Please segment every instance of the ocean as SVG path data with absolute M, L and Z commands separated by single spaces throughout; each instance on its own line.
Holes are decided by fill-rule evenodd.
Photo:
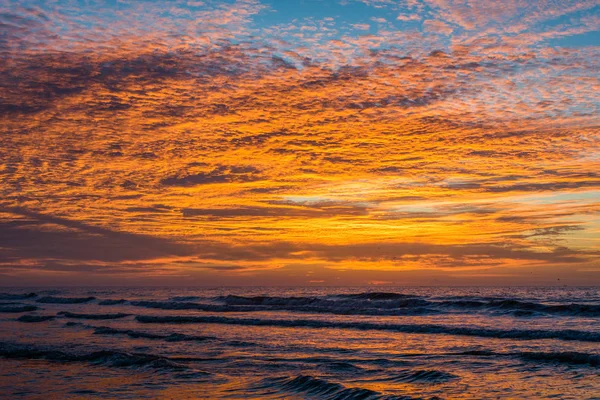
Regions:
M 88 398 L 185 399 L 600 399 L 600 288 L 564 287 L 368 287 L 220 288 L 0 288 L 0 398 L 32 398 L 73 399 Z

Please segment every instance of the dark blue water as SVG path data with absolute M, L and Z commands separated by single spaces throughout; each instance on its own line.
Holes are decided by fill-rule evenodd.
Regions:
M 414 399 L 524 399 L 600 399 L 600 290 L 595 288 L 260 288 L 59 288 L 55 289 L 13 288 L 0 291 L 0 398 L 217 398 Z

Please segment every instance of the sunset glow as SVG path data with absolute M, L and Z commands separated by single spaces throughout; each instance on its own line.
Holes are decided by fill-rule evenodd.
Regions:
M 600 1 L 347 0 L 337 1 L 176 1 L 160 3 L 139 1 L 0 1 L 0 279 L 3 284 L 357 285 L 600 284 Z

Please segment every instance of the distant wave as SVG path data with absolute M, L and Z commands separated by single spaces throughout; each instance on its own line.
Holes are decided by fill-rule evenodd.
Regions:
M 531 302 L 526 302 L 510 299 L 504 299 L 502 300 L 479 301 L 473 300 L 456 300 L 439 302 L 440 306 L 445 307 L 475 309 L 492 309 L 512 311 L 522 311 L 537 312 L 549 314 L 556 314 L 580 316 L 600 316 L 600 305 L 590 304 L 575 304 L 577 303 L 554 305 L 550 305 Z
M 380 300 L 395 300 L 399 299 L 420 297 L 421 296 L 402 294 L 398 293 L 386 292 L 364 292 L 366 293 L 346 294 L 334 295 L 334 297 L 354 299 Z
M 206 323 L 259 326 L 301 327 L 314 328 L 329 328 L 388 331 L 410 333 L 443 334 L 528 340 L 537 339 L 553 339 L 596 342 L 600 342 L 600 333 L 571 330 L 538 330 L 508 329 L 474 328 L 427 324 L 420 325 L 416 324 L 380 324 L 364 322 L 323 321 L 317 320 L 287 320 L 253 319 L 234 318 L 214 316 L 136 316 L 137 321 L 143 323 L 168 323 L 172 324 L 191 323 Z
M 166 357 L 156 355 L 140 353 L 131 353 L 113 350 L 98 351 L 85 354 L 79 354 L 69 353 L 59 350 L 34 347 L 35 346 L 7 343 L 0 343 L 0 357 L 15 359 L 41 359 L 64 362 L 87 362 L 93 364 L 114 367 L 130 367 L 160 369 L 181 370 L 189 369 L 184 365 L 176 362 Z
M 333 301 L 323 299 L 316 297 L 290 297 L 268 296 L 254 296 L 250 297 L 248 296 L 228 295 L 219 297 L 215 299 L 223 302 L 228 305 L 309 305 L 317 303 L 320 304 L 333 305 Z
M 100 320 L 113 319 L 118 319 L 126 317 L 131 314 L 120 313 L 108 314 L 87 314 L 73 313 L 64 311 L 60 311 L 57 315 L 61 315 L 67 318 L 82 319 Z
M 288 297 L 266 296 L 256 296 L 250 297 L 233 295 L 223 296 L 215 299 L 221 301 L 228 305 L 250 305 L 273 306 L 308 306 L 328 308 L 348 307 L 361 308 L 381 308 L 389 309 L 393 308 L 420 307 L 433 304 L 423 299 L 413 298 L 406 295 L 386 293 L 363 293 L 365 294 L 343 295 L 335 295 L 328 298 L 314 297 Z
M 193 310 L 217 312 L 246 311 L 243 309 L 238 309 L 226 306 L 220 305 L 207 304 L 187 302 L 171 301 L 131 301 L 130 304 L 137 307 L 151 308 L 169 310 Z M 255 309 L 251 309 L 250 311 L 255 311 Z
M 194 310 L 212 312 L 221 312 L 225 313 L 234 312 L 279 311 L 287 311 L 311 313 L 320 313 L 340 315 L 369 315 L 376 316 L 425 315 L 438 314 L 442 312 L 437 310 L 427 308 L 419 307 L 407 309 L 396 309 L 365 308 L 358 307 L 354 304 L 349 304 L 341 302 L 328 301 L 326 306 L 316 304 L 297 305 L 295 301 L 291 300 L 288 304 L 284 302 L 267 305 L 260 304 L 260 301 L 255 301 L 256 304 L 250 304 L 254 301 L 242 301 L 248 305 L 218 305 L 188 302 L 170 301 L 132 301 L 131 305 L 139 307 L 151 308 L 167 310 Z
M 45 303 L 68 304 L 73 304 L 86 303 L 92 301 L 96 299 L 95 297 L 71 298 L 67 297 L 61 297 L 48 296 L 37 299 L 36 302 L 41 303 Z
M 427 300 L 418 296 L 397 293 L 377 292 L 362 293 L 334 295 L 323 297 L 240 296 L 234 295 L 222 296 L 214 299 L 230 306 L 263 306 L 273 310 L 277 309 L 281 310 L 317 312 L 350 315 L 411 315 L 440 313 L 444 310 L 462 311 L 467 310 L 502 311 L 518 316 L 534 316 L 538 313 L 596 317 L 600 315 L 600 304 L 578 304 L 574 303 L 553 305 L 492 297 L 480 299 L 474 299 L 463 296 L 441 300 Z M 400 311 L 400 309 L 419 309 L 419 312 Z M 395 310 L 388 312 L 380 310 Z
M 560 315 L 569 316 L 600 317 L 600 304 L 548 304 L 493 297 L 452 296 L 435 300 L 407 294 L 382 292 L 366 292 L 351 294 L 340 294 L 324 296 L 295 296 L 290 297 L 276 296 L 250 296 L 230 295 L 213 298 L 218 304 L 199 303 L 193 301 L 203 298 L 199 296 L 176 296 L 167 301 L 151 300 L 142 300 L 108 299 L 99 301 L 98 305 L 117 305 L 129 302 L 132 306 L 169 310 L 192 310 L 227 313 L 234 312 L 283 311 L 342 315 L 406 316 L 469 312 L 473 310 L 485 312 L 493 312 L 512 315 L 516 317 L 534 317 L 540 315 Z M 75 298 L 46 296 L 35 300 L 40 303 L 74 304 L 92 301 L 95 297 Z M 29 296 L 36 294 L 12 295 L 13 296 Z
M 17 300 L 28 299 L 32 298 L 37 297 L 37 294 L 35 293 L 14 294 L 8 293 L 0 293 L 0 300 Z
M 212 336 L 203 336 L 187 335 L 178 333 L 168 334 L 169 335 L 151 333 L 132 330 L 117 329 L 108 327 L 96 327 L 93 334 L 102 335 L 125 335 L 134 338 L 159 339 L 169 342 L 198 341 L 214 340 L 216 338 Z
M 377 399 L 386 400 L 416 400 L 416 398 L 409 396 L 389 396 L 369 389 L 361 388 L 349 388 L 339 383 L 331 382 L 327 380 L 307 375 L 301 375 L 291 378 L 275 378 L 269 379 L 264 382 L 264 389 L 275 389 L 287 393 L 306 396 L 316 397 L 321 399 L 334 400 L 355 400 L 364 399 L 373 400 Z M 437 399 L 437 397 L 431 399 Z
M 98 302 L 99 305 L 116 305 L 123 304 L 127 302 L 127 300 L 123 299 L 107 299 Z
M 5 313 L 17 313 L 34 311 L 38 309 L 38 307 L 30 305 L 0 305 L 0 312 Z
M 202 297 L 198 296 L 176 296 L 169 299 L 172 301 L 194 301 L 202 299 Z
M 18 321 L 28 323 L 34 323 L 47 321 L 55 319 L 55 316 L 47 315 L 39 315 L 41 316 L 35 315 L 23 315 L 17 319 Z

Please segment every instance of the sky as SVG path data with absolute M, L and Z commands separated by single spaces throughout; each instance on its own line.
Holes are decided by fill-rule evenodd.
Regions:
M 270 0 L 191 1 L 0 0 L 0 285 L 283 285 L 600 285 L 600 0 L 505 0 Z

